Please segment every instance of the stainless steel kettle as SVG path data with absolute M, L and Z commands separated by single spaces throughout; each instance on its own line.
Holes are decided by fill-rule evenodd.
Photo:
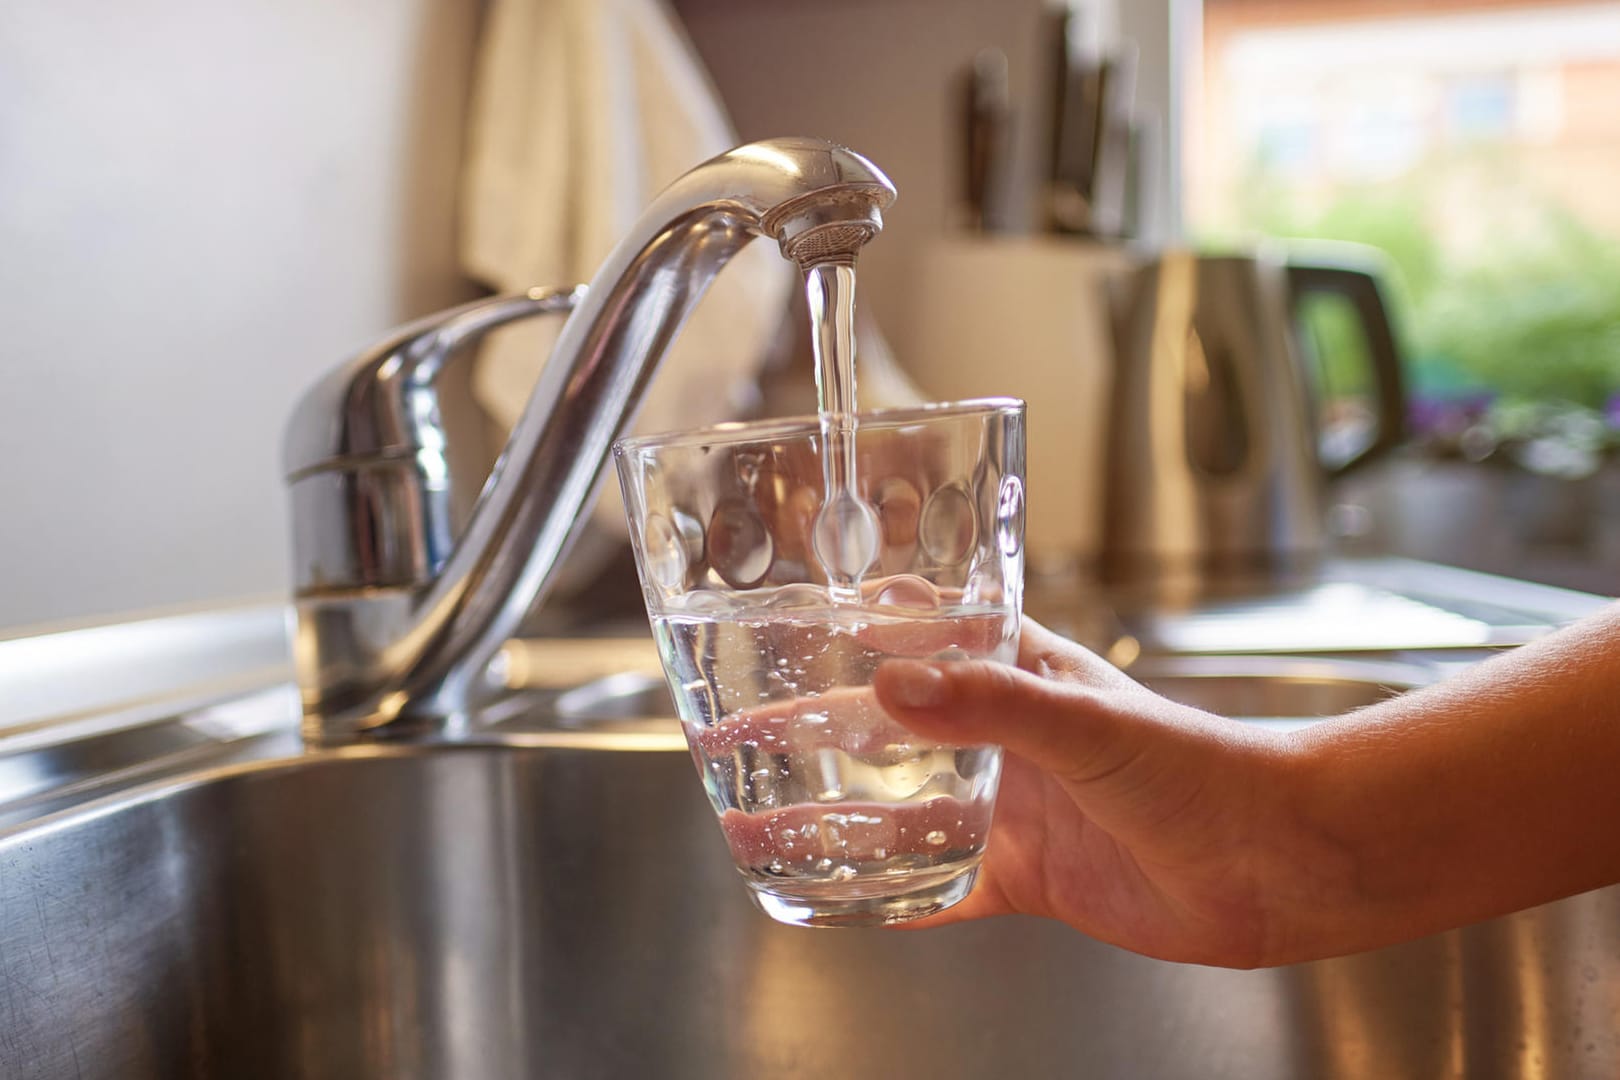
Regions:
M 1158 599 L 1204 595 L 1290 581 L 1309 574 L 1325 552 L 1326 487 L 1330 477 L 1387 451 L 1402 440 L 1405 408 L 1400 356 L 1376 272 L 1365 265 L 1290 262 L 1272 255 L 1220 256 L 1164 253 L 1111 283 L 1115 367 L 1106 459 L 1105 527 L 1099 568 L 1105 583 L 1148 588 Z M 1365 339 L 1363 385 L 1371 390 L 1353 447 L 1344 448 L 1344 423 L 1324 424 L 1321 381 L 1305 362 L 1299 317 L 1304 303 L 1323 293 L 1347 300 Z

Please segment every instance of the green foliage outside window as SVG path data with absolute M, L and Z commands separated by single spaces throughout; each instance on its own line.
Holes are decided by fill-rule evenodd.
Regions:
M 1437 205 L 1448 176 L 1455 176 L 1458 161 L 1417 170 L 1398 181 L 1342 191 L 1330 201 L 1310 210 L 1286 187 L 1257 174 L 1244 186 L 1233 217 L 1238 234 L 1353 241 L 1383 249 L 1397 272 L 1390 284 L 1410 361 L 1409 381 L 1418 397 L 1489 396 L 1503 416 L 1522 415 L 1528 405 L 1560 405 L 1611 411 L 1620 395 L 1620 242 L 1581 223 L 1566 209 L 1522 185 L 1510 185 L 1511 205 L 1443 208 Z M 1346 312 L 1325 307 L 1308 318 L 1328 366 L 1325 383 L 1339 391 L 1358 389 L 1359 366 L 1349 360 L 1360 346 Z M 1491 221 L 1481 218 L 1474 228 L 1488 240 L 1467 253 L 1444 249 L 1432 221 L 1445 210 L 1486 215 L 1497 211 L 1514 220 L 1494 238 Z M 1477 156 L 1461 165 L 1474 169 L 1506 168 L 1499 159 Z

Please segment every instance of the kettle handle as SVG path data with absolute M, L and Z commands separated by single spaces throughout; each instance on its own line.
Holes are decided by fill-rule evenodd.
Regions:
M 1288 267 L 1291 307 L 1296 316 L 1302 301 L 1310 294 L 1331 294 L 1347 300 L 1357 313 L 1367 346 L 1377 393 L 1377 429 L 1375 437 L 1367 446 L 1345 461 L 1330 469 L 1336 475 L 1381 456 L 1402 443 L 1406 433 L 1406 398 L 1400 351 L 1386 304 L 1376 276 L 1364 270 L 1341 265 L 1299 263 L 1290 261 Z

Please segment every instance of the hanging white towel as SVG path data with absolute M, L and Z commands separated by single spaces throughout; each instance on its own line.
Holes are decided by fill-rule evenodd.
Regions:
M 461 259 L 466 273 L 502 292 L 587 281 L 659 190 L 690 168 L 739 142 L 683 28 L 661 0 L 490 0 L 477 64 L 462 202 Z M 677 339 L 642 407 L 637 431 L 679 430 L 737 417 L 755 387 L 755 376 L 783 319 L 793 271 L 770 243 L 750 243 L 719 276 Z M 482 352 L 474 390 L 489 413 L 509 427 L 516 420 L 554 339 L 556 327 L 533 326 L 502 333 Z M 605 483 L 593 524 L 622 534 L 624 525 L 616 483 Z

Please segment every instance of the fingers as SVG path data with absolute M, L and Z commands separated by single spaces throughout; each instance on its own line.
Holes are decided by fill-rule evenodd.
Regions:
M 1030 672 L 991 662 L 929 662 L 898 660 L 885 663 L 878 671 L 873 685 L 881 705 L 894 719 L 922 736 L 949 744 L 998 743 L 1060 779 L 1084 783 L 1117 769 L 1125 756 L 1124 735 L 1129 729 L 1106 703 L 1105 695 L 1083 685 L 1046 680 Z
M 1124 673 L 1086 648 L 1049 630 L 1025 615 L 1017 662 L 1019 667 L 1038 675 L 1068 681 L 1076 681 L 1104 687 L 1123 687 L 1136 685 Z

